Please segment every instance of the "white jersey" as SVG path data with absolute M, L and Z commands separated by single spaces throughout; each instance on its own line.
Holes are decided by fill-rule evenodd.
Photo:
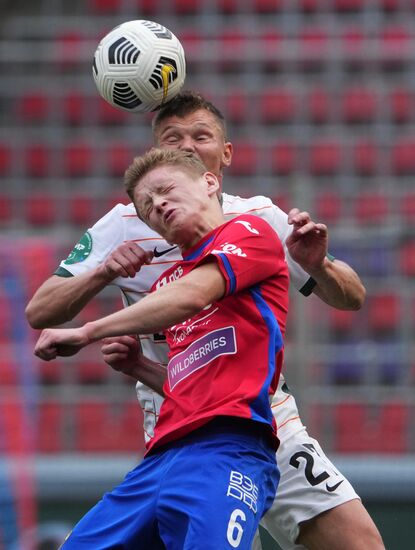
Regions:
M 127 205 L 118 204 L 85 233 L 66 260 L 62 261 L 58 269 L 55 273 L 62 276 L 79 275 L 102 264 L 113 250 L 126 241 L 133 241 L 145 250 L 155 251 L 151 264 L 143 266 L 134 278 L 117 277 L 112 283 L 121 289 L 124 305 L 130 305 L 140 300 L 148 294 L 153 284 L 168 267 L 182 258 L 178 247 L 171 246 L 138 218 L 134 207 L 132 203 Z M 223 210 L 227 220 L 244 213 L 249 213 L 263 218 L 274 228 L 284 247 L 290 274 L 290 281 L 297 289 L 307 295 L 312 290 L 313 282 L 309 275 L 291 258 L 286 248 L 286 240 L 293 228 L 287 223 L 287 215 L 266 197 L 258 196 L 246 199 L 223 193 Z M 279 436 L 285 438 L 299 431 L 303 428 L 294 398 L 288 392 L 282 376 L 272 403 L 272 408 L 279 431 Z M 163 398 L 148 387 L 138 382 L 136 386 L 138 399 L 143 410 L 144 422 L 144 431 L 146 439 L 151 438 Z M 140 336 L 142 348 L 145 355 L 155 361 L 167 365 L 167 345 L 162 334 Z

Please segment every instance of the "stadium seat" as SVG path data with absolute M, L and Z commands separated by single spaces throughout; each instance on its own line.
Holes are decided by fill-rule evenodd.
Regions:
M 377 144 L 371 141 L 365 139 L 359 141 L 353 145 L 352 154 L 353 170 L 360 176 L 372 176 L 377 172 L 379 164 L 379 149 Z
M 76 379 L 81 384 L 101 384 L 107 381 L 111 372 L 111 368 L 103 362 L 102 358 L 93 356 L 90 359 L 86 358 L 77 361 L 75 366 L 76 372 Z
M 12 355 L 13 355 L 12 350 L 9 351 L 7 343 L 3 343 L 1 347 L 0 375 L 2 387 L 10 386 L 14 386 L 19 383 L 18 378 L 18 367 L 14 361 Z M 1 337 L 0 341 L 3 339 Z
M 193 15 L 197 13 L 201 9 L 203 4 L 202 0 L 173 0 L 172 4 L 174 12 L 178 15 L 182 16 L 185 15 Z
M 399 210 L 398 214 L 402 217 L 404 223 L 408 225 L 415 226 L 415 191 L 410 191 L 405 193 L 400 197 L 399 204 Z
M 330 118 L 332 108 L 330 95 L 327 90 L 320 88 L 314 88 L 316 89 L 311 89 L 305 99 L 306 111 L 306 116 L 313 124 L 322 124 L 328 122 Z
M 94 401 L 90 400 L 79 403 L 76 408 L 77 450 L 84 452 L 121 452 L 126 451 L 137 452 L 143 449 L 143 440 L 139 408 L 136 402 L 119 404 L 113 404 L 98 400 Z
M 258 152 L 255 144 L 247 141 L 234 142 L 234 152 L 231 166 L 229 169 L 230 174 L 239 176 L 244 175 L 254 175 L 257 169 Z
M 51 385 L 58 384 L 63 381 L 63 369 L 68 367 L 63 362 L 58 360 L 50 361 L 43 361 L 39 360 L 36 365 L 38 379 L 42 385 Z
M 160 0 L 135 0 L 135 5 L 139 13 L 144 16 L 153 16 L 158 15 L 160 8 Z
M 96 114 L 97 122 L 101 125 L 121 125 L 130 120 L 130 114 L 126 111 L 121 110 L 114 107 L 103 99 L 99 97 L 96 100 Z
M 343 122 L 350 124 L 357 124 L 374 122 L 376 120 L 377 110 L 377 98 L 375 94 L 372 90 L 357 87 L 345 91 L 341 99 L 341 106 L 340 108 Z
M 96 199 L 87 192 L 77 192 L 72 194 L 67 200 L 68 205 L 67 208 L 67 220 L 70 224 L 83 227 L 82 228 L 88 227 L 95 221 L 94 213 L 96 209 L 95 206 Z
M 224 112 L 226 113 L 226 117 L 229 123 L 234 124 L 244 124 L 248 120 L 251 109 L 251 102 L 247 94 L 243 92 L 237 90 L 233 90 L 225 96 L 224 105 Z
M 316 195 L 314 205 L 314 210 L 316 214 L 316 219 L 321 222 L 332 226 L 339 222 L 342 218 L 342 209 L 343 205 L 341 196 L 334 191 L 329 190 L 320 192 Z
M 271 200 L 272 198 L 272 202 L 282 210 L 287 213 L 288 213 L 291 208 L 291 201 L 288 194 L 282 192 L 278 192 L 278 193 L 272 195 Z
M 85 117 L 88 110 L 84 94 L 80 91 L 71 91 L 66 93 L 62 99 L 62 108 L 61 110 L 63 119 L 66 124 L 77 126 L 85 123 Z
M 137 152 L 133 148 L 129 142 L 119 142 L 115 143 L 110 143 L 107 150 L 105 151 L 106 163 L 106 172 L 107 174 L 116 178 L 121 182 L 125 171 L 132 162 Z
M 7 175 L 10 173 L 10 169 L 12 165 L 12 153 L 10 147 L 4 143 L 0 143 L 0 175 L 3 176 Z
M 389 111 L 392 122 L 399 124 L 404 124 L 409 122 L 414 117 L 413 98 L 413 91 L 407 88 L 396 88 L 389 93 Z
M 254 13 L 261 14 L 271 14 L 279 12 L 283 6 L 283 0 L 252 0 L 252 9 Z
M 65 146 L 64 151 L 63 165 L 64 171 L 64 175 L 71 177 L 83 177 L 91 175 L 93 163 L 93 151 L 88 143 L 84 142 L 74 142 Z
M 298 5 L 299 3 L 299 10 L 304 13 L 313 13 L 317 12 L 322 8 L 321 4 L 321 0 L 299 0 Z
M 371 409 L 363 404 L 355 403 L 344 403 L 337 406 L 335 410 L 336 436 L 335 451 L 346 453 L 360 452 L 377 453 L 401 453 L 406 451 L 408 445 L 406 433 L 408 418 L 408 410 L 404 405 L 397 403 L 386 403 L 375 409 Z
M 259 98 L 259 118 L 261 123 L 266 124 L 284 124 L 292 122 L 294 119 L 297 109 L 295 93 L 293 91 L 280 89 L 280 90 L 267 90 L 262 93 Z
M 24 212 L 27 223 L 34 226 L 48 226 L 53 224 L 59 220 L 56 196 L 44 193 L 32 193 L 26 199 L 24 203 Z
M 337 336 L 342 335 L 351 334 L 354 326 L 356 322 L 356 316 L 355 312 L 346 310 L 341 310 L 333 308 L 328 309 L 329 319 L 329 328 L 332 333 Z
M 398 258 L 400 273 L 407 277 L 415 277 L 415 240 L 414 239 L 404 242 L 399 249 L 398 254 Z
M 415 137 L 408 138 L 402 138 L 401 140 L 397 139 L 392 149 L 391 156 L 391 167 L 394 174 L 398 176 L 404 176 L 415 175 Z
M 341 53 L 344 66 L 347 72 L 361 72 L 370 60 L 367 55 L 368 49 L 368 39 L 367 32 L 360 27 L 347 27 L 341 32 L 339 37 L 340 39 Z
M 37 432 L 35 440 L 37 445 L 38 452 L 43 453 L 55 453 L 62 452 L 65 448 L 61 441 L 66 440 L 64 426 L 64 421 L 66 417 L 63 405 L 57 401 L 42 401 L 39 405 L 37 420 Z
M 229 74 L 239 73 L 245 65 L 245 55 L 247 43 L 247 39 L 246 34 L 238 28 L 232 28 L 227 28 L 220 33 L 218 37 L 218 45 L 219 49 L 218 54 L 218 58 L 216 62 L 216 67 L 219 72 Z
M 24 152 L 24 159 L 25 171 L 28 176 L 35 178 L 43 178 L 49 176 L 51 172 L 51 152 L 48 146 L 43 144 L 30 144 Z
M 399 294 L 392 292 L 387 292 L 385 293 L 379 293 L 374 295 L 370 295 L 366 302 L 368 326 L 373 334 L 384 336 L 394 334 L 398 329 L 400 324 L 401 312 L 401 306 Z
M 53 50 L 55 61 L 59 69 L 63 71 L 76 70 L 83 61 L 82 54 L 83 36 L 76 30 L 65 31 L 61 34 L 58 34 L 55 38 Z
M 298 60 L 302 69 L 306 71 L 315 72 L 323 69 L 329 57 L 330 50 L 328 33 L 322 28 L 314 27 L 310 26 L 300 30 L 299 34 L 297 38 L 298 42 Z
M 392 25 L 385 28 L 383 30 L 380 34 L 379 55 L 380 67 L 387 71 L 391 71 L 402 70 L 408 62 L 412 61 L 412 40 L 411 31 L 403 24 L 401 25 Z
M 386 219 L 389 213 L 389 200 L 387 196 L 378 191 L 370 192 L 365 191 L 355 197 L 354 211 L 355 217 L 357 222 L 361 225 L 386 223 Z
M 272 172 L 278 175 L 287 175 L 291 174 L 296 170 L 297 160 L 297 153 L 295 144 L 288 141 L 280 141 L 280 142 L 272 146 L 270 151 Z
M 334 0 L 334 9 L 338 12 L 345 13 L 354 12 L 358 12 L 364 8 L 365 0 Z
M 98 15 L 115 14 L 121 10 L 123 5 L 123 0 L 89 0 L 89 6 L 90 10 Z
M 0 226 L 4 227 L 12 222 L 14 217 L 13 198 L 9 195 L 1 192 L 0 199 Z
M 191 63 L 193 69 L 193 61 L 196 70 L 203 70 L 204 63 L 200 63 L 199 59 L 203 49 L 204 45 L 203 38 L 200 31 L 192 28 L 188 28 L 180 31 L 178 35 L 183 47 L 186 54 L 186 64 Z
M 332 176 L 339 172 L 341 165 L 341 148 L 338 142 L 331 139 L 316 139 L 311 145 L 309 152 L 309 168 L 312 175 L 317 176 Z
M 20 120 L 27 124 L 41 123 L 45 122 L 49 113 L 49 99 L 44 92 L 30 92 L 17 99 L 17 111 L 16 113 Z

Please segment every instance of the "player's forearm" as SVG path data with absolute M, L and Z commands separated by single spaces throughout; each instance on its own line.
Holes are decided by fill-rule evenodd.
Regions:
M 347 310 L 357 310 L 361 308 L 364 302 L 366 293 L 365 288 L 355 271 L 345 263 L 338 260 L 332 261 L 326 259 L 322 268 L 309 273 L 317 283 L 313 290 L 313 292 L 329 305 L 338 309 Z
M 167 370 L 165 366 L 141 355 L 139 362 L 133 368 L 129 374 L 134 378 L 152 389 L 160 395 L 164 397 L 163 386 L 167 376 Z
M 186 281 L 187 276 L 181 280 L 175 281 L 147 296 L 143 300 L 115 313 L 85 325 L 86 334 L 90 342 L 96 341 L 106 337 L 118 336 L 132 334 L 151 334 L 162 331 L 171 326 L 182 322 L 191 317 L 203 309 L 207 303 L 199 291 Z
M 55 276 L 50 277 L 36 292 L 28 304 L 25 311 L 28 322 L 34 329 L 41 329 L 59 325 L 72 319 L 84 308 L 86 304 L 104 288 L 109 283 L 103 271 L 98 268 L 81 275 L 67 278 Z

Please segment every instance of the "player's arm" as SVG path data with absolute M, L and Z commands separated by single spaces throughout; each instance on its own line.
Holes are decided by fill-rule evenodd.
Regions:
M 72 355 L 88 344 L 106 337 L 133 334 L 150 334 L 159 332 L 175 324 L 181 323 L 199 312 L 207 305 L 222 298 L 226 289 L 225 280 L 216 262 L 211 261 L 201 265 L 183 277 L 162 287 L 139 302 L 108 316 L 86 324 L 82 327 L 77 329 L 47 329 L 43 331 L 35 347 L 35 354 L 46 360 L 50 360 L 59 355 Z
M 119 246 L 98 266 L 82 274 L 70 277 L 63 277 L 55 275 L 46 280 L 36 292 L 28 304 L 25 311 L 28 322 L 34 328 L 39 329 L 64 323 L 74 318 L 85 306 L 88 302 L 117 277 L 134 277 L 143 264 L 150 263 L 152 254 L 143 250 L 133 242 L 126 242 Z
M 164 396 L 163 385 L 167 375 L 167 371 L 165 366 L 146 357 L 142 354 L 141 347 L 138 340 L 135 336 L 119 336 L 121 337 L 107 338 L 104 339 L 101 349 L 104 361 L 115 370 L 129 376 L 151 388 L 162 396 Z
M 357 310 L 362 306 L 365 298 L 365 288 L 357 274 L 349 265 L 344 262 L 337 260 L 332 261 L 328 256 L 328 230 L 324 224 L 313 222 L 307 212 L 301 212 L 297 209 L 292 209 L 288 215 L 288 223 L 293 225 L 292 232 L 286 241 L 287 248 L 291 256 L 314 280 L 316 284 L 312 291 L 330 306 L 346 310 Z

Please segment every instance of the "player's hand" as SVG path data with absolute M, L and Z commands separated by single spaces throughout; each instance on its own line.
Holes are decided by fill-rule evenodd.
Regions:
M 35 346 L 34 354 L 40 358 L 47 361 L 54 359 L 58 356 L 71 356 L 76 354 L 82 348 L 90 343 L 84 327 L 71 329 L 47 329 L 43 330 Z
M 135 336 L 120 336 L 118 337 L 106 338 L 102 340 L 101 352 L 104 360 L 110 367 L 117 371 L 137 379 L 134 373 L 139 366 L 138 358 L 141 353 L 141 347 L 138 340 Z
M 109 282 L 120 276 L 125 278 L 134 277 L 144 264 L 150 264 L 153 257 L 153 251 L 146 251 L 132 241 L 128 241 L 117 247 L 111 254 L 110 254 L 100 268 Z
M 295 208 L 288 213 L 288 223 L 293 225 L 293 231 L 287 239 L 286 244 L 291 257 L 308 273 L 322 268 L 327 254 L 328 246 L 328 233 L 327 226 L 321 223 L 317 223 L 312 220 L 308 212 L 301 212 L 299 209 Z

